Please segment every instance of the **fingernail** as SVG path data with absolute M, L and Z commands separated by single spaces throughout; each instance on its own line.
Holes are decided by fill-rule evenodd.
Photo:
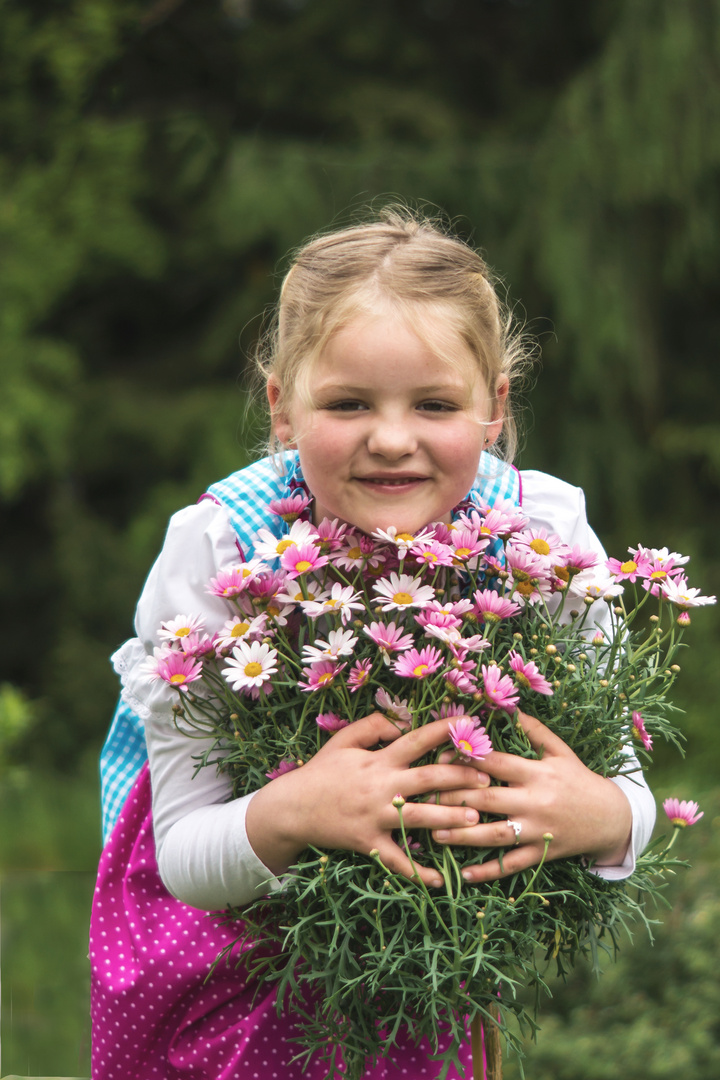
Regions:
M 461 873 L 462 878 L 466 881 L 471 881 L 472 879 L 472 875 L 470 871 L 468 870 L 463 870 Z
M 485 774 L 478 774 L 477 779 L 478 786 L 482 788 L 486 788 L 490 786 L 490 778 Z
M 439 876 L 432 879 L 430 883 L 432 887 L 438 887 L 442 886 L 443 882 L 443 878 Z
M 475 810 L 467 809 L 465 815 L 465 819 L 470 823 L 475 824 L 479 819 L 479 815 Z
M 449 839 L 450 834 L 448 830 L 440 830 L 435 833 L 435 839 L 442 842 Z

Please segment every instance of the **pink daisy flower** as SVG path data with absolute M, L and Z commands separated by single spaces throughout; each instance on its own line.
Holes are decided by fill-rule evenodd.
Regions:
M 474 602 L 473 609 L 479 620 L 486 623 L 496 623 L 521 611 L 521 605 L 500 595 L 493 589 L 477 590 L 474 595 Z
M 700 811 L 697 803 L 693 801 L 680 801 L 676 798 L 668 798 L 663 803 L 663 807 L 667 816 L 675 828 L 683 828 L 695 824 L 705 813 Z
M 245 591 L 266 567 L 261 559 L 253 559 L 249 562 L 243 563 L 225 571 L 220 571 L 216 577 L 212 579 L 205 590 L 212 595 L 228 598 L 232 598 Z
M 298 763 L 288 759 L 284 759 L 279 764 L 276 769 L 270 771 L 265 774 L 268 779 L 272 780 L 289 772 L 293 771 L 298 768 Z
M 181 638 L 179 643 L 182 651 L 185 655 L 191 656 L 197 659 L 208 658 L 214 656 L 217 646 L 217 636 L 210 637 L 208 634 L 192 634 L 188 636 Z
M 345 663 L 339 664 L 335 661 L 327 660 L 313 664 L 310 668 L 305 668 L 302 673 L 308 681 L 298 683 L 299 687 L 304 691 L 310 692 L 324 689 L 332 684 L 339 673 L 346 667 Z
M 644 577 L 650 571 L 650 564 L 649 560 L 638 555 L 637 558 L 631 558 L 623 561 L 613 558 L 608 559 L 606 563 L 606 567 L 617 580 L 629 580 L 632 584 L 636 582 L 638 577 Z
M 177 615 L 174 619 L 162 623 L 158 635 L 159 639 L 179 641 L 183 638 L 193 634 L 197 634 L 199 630 L 204 629 L 204 619 L 200 616 Z
M 527 529 L 514 535 L 512 543 L 529 548 L 535 554 L 543 558 L 548 558 L 554 561 L 561 559 L 568 551 L 568 546 L 556 535 L 543 528 Z
M 410 550 L 412 555 L 416 562 L 428 569 L 432 569 L 442 566 L 451 566 L 454 562 L 454 554 L 452 549 L 447 545 L 441 544 L 435 540 L 419 545 L 413 545 Z
M 393 669 L 398 676 L 405 678 L 425 679 L 443 665 L 442 653 L 431 645 L 419 650 L 415 648 L 409 649 L 393 663 Z
M 161 655 L 156 658 L 155 669 L 155 675 L 179 691 L 186 691 L 188 684 L 197 680 L 202 676 L 202 665 L 192 657 L 177 651 L 173 651 L 165 655 Z
M 269 508 L 271 512 L 279 516 L 287 523 L 294 522 L 310 505 L 313 500 L 301 491 L 296 491 L 293 495 L 277 500 L 271 500 L 269 503 Z
M 375 695 L 375 700 L 380 710 L 391 719 L 402 721 L 412 721 L 412 714 L 408 707 L 408 703 L 407 699 L 401 699 L 397 696 L 393 696 L 383 689 L 379 689 Z
M 342 546 L 344 537 L 348 526 L 337 519 L 332 519 L 324 518 L 317 527 L 317 534 L 321 551 L 325 554 L 336 552 Z
M 286 572 L 289 580 L 315 571 L 328 563 L 328 556 L 322 554 L 317 546 L 313 544 L 306 544 L 299 546 L 293 545 L 284 551 L 280 559 L 281 565 Z
M 639 711 L 632 711 L 633 736 L 639 740 L 648 751 L 652 750 L 653 742 L 652 738 L 646 730 L 643 718 Z
M 503 675 L 498 665 L 487 666 L 483 665 L 481 670 L 484 684 L 483 695 L 485 702 L 493 709 L 499 709 L 511 713 L 516 709 L 519 700 L 519 696 L 512 679 L 508 675 Z
M 525 662 L 522 657 L 513 650 L 508 653 L 511 668 L 515 673 L 515 682 L 526 688 L 547 696 L 552 696 L 553 692 L 551 685 L 539 671 L 537 665 L 533 661 Z
M 307 645 L 303 646 L 302 657 L 304 663 L 311 664 L 324 659 L 336 659 L 340 656 L 350 656 L 358 640 L 357 636 L 350 630 L 335 629 L 329 633 L 327 641 L 318 638 L 313 646 Z
M 340 730 L 349 725 L 349 721 L 343 719 L 336 713 L 330 712 L 321 714 L 316 717 L 316 722 L 319 727 L 328 732 L 334 732 Z
M 381 606 L 383 611 L 396 610 L 404 610 L 410 607 L 424 607 L 435 599 L 435 590 L 430 586 L 420 584 L 418 580 L 406 574 L 391 573 L 388 578 L 384 578 L 373 584 L 373 589 L 384 602 Z
M 470 694 L 475 692 L 477 684 L 476 677 L 461 667 L 453 667 L 443 674 L 443 678 L 449 694 Z
M 345 586 L 335 581 L 329 594 L 325 593 L 315 601 L 310 600 L 300 603 L 303 610 L 310 618 L 315 618 L 325 614 L 334 613 L 339 614 L 344 625 L 352 616 L 353 611 L 364 611 L 364 605 L 361 601 L 361 594 L 353 590 L 352 586 Z
M 348 683 L 351 693 L 355 692 L 367 683 L 372 669 L 372 662 L 369 658 L 361 661 L 357 661 L 352 667 L 348 676 Z
M 255 543 L 255 554 L 261 558 L 269 561 L 281 557 L 289 547 L 298 546 L 312 542 L 317 533 L 314 527 L 310 522 L 298 520 L 294 522 L 288 534 L 278 537 L 273 534 L 269 529 L 261 528 L 258 532 L 258 538 Z
M 716 596 L 702 596 L 699 589 L 688 587 L 686 578 L 682 576 L 676 580 L 668 579 L 661 586 L 661 591 L 665 598 L 682 611 L 686 611 L 690 608 L 714 604 L 716 603 Z
M 385 660 L 393 652 L 401 652 L 411 647 L 415 643 L 412 634 L 403 633 L 402 628 L 393 621 L 386 625 L 376 622 L 364 626 L 363 630 L 379 648 L 384 655 Z
M 582 549 L 581 546 L 576 544 L 568 550 L 560 562 L 571 575 L 577 574 L 581 571 L 594 567 L 599 562 L 599 557 L 597 553 L 593 551 Z
M 477 727 L 477 721 L 471 717 L 464 716 L 449 725 L 449 734 L 455 748 L 459 755 L 466 760 L 478 760 L 483 758 L 492 751 L 492 743 L 484 727 Z
M 263 613 L 253 618 L 237 616 L 226 622 L 220 631 L 217 638 L 217 649 L 231 649 L 242 639 L 254 639 L 264 636 L 266 630 L 267 614 Z
M 411 546 L 428 541 L 433 541 L 433 529 L 425 529 L 414 535 L 397 529 L 395 526 L 390 526 L 387 530 L 379 529 L 374 530 L 372 534 L 373 538 L 393 546 L 396 550 L 397 555 L 400 560 L 404 559 Z
M 261 687 L 270 680 L 272 675 L 277 672 L 277 651 L 268 644 L 256 641 L 249 643 L 241 639 L 234 648 L 222 671 L 222 675 L 232 688 L 237 691 L 243 691 Z

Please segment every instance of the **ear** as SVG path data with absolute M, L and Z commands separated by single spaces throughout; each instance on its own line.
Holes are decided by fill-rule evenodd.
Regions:
M 494 398 L 493 418 L 486 428 L 486 437 L 488 441 L 488 445 L 492 445 L 498 438 L 502 430 L 506 406 L 509 390 L 509 378 L 505 375 L 500 375 L 497 381 Z
M 288 447 L 292 445 L 293 441 L 292 425 L 286 412 L 278 410 L 278 403 L 281 394 L 280 387 L 276 378 L 271 374 L 268 379 L 266 390 L 271 414 L 271 430 L 283 446 Z

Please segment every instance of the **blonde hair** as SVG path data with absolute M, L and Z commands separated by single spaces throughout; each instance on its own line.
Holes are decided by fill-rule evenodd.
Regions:
M 256 349 L 256 366 L 266 381 L 272 374 L 279 391 L 275 409 L 278 414 L 288 413 L 294 393 L 309 401 L 309 381 L 313 363 L 336 332 L 360 316 L 371 315 L 389 305 L 404 316 L 439 357 L 453 364 L 452 335 L 464 342 L 477 361 L 479 371 L 490 394 L 492 406 L 499 377 L 506 375 L 512 384 L 529 356 L 521 335 L 511 328 L 511 315 L 499 299 L 488 267 L 477 251 L 434 221 L 402 207 L 385 208 L 375 220 L 314 237 L 298 250 L 285 277 L 273 322 Z M 512 461 L 517 445 L 517 430 L 508 395 L 501 439 L 503 457 Z M 276 438 L 271 438 L 271 452 L 278 449 Z

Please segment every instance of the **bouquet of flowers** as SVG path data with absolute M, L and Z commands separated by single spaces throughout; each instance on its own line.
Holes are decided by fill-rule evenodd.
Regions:
M 536 755 L 515 715 L 518 708 L 536 716 L 562 738 L 589 768 L 607 778 L 639 769 L 658 737 L 680 744 L 668 695 L 679 670 L 675 659 L 692 608 L 715 601 L 687 585 L 683 557 L 666 549 L 633 548 L 625 560 L 599 565 L 597 553 L 569 547 L 542 529 L 532 531 L 514 504 L 465 505 L 451 525 L 434 524 L 413 537 L 392 528 L 367 536 L 333 520 L 311 525 L 308 498 L 301 491 L 271 507 L 285 525 L 261 532 L 253 559 L 218 574 L 207 590 L 228 602 L 228 621 L 210 637 L 199 614 L 179 615 L 160 629 L 164 644 L 149 662 L 152 675 L 178 690 L 177 722 L 212 744 L 198 756 L 198 768 L 213 767 L 229 775 L 237 798 L 308 761 L 337 730 L 374 711 L 416 727 L 438 717 L 451 717 L 451 742 L 459 759 L 480 759 L 493 748 L 530 758 Z M 301 1053 L 324 1055 L 329 1075 L 359 1078 L 366 1066 L 392 1051 L 399 1032 L 431 1040 L 444 1078 L 472 1022 L 520 1043 L 505 1021 L 512 1014 L 534 1030 L 535 1021 L 515 993 L 524 984 L 540 990 L 548 960 L 564 971 L 577 957 L 615 949 L 628 918 L 644 916 L 644 901 L 663 887 L 663 872 L 677 862 L 659 844 L 641 857 L 631 878 L 617 883 L 592 874 L 581 857 L 550 861 L 487 885 L 464 882 L 460 867 L 490 854 L 482 850 L 436 845 L 429 834 L 407 835 L 401 797 L 397 797 L 397 838 L 413 865 L 435 866 L 445 883 L 436 891 L 388 871 L 377 853 L 305 849 L 279 888 L 240 911 L 231 910 L 251 973 L 278 983 L 278 1005 L 289 1004 L 301 1019 Z M 698 819 L 697 806 L 674 802 L 667 813 L 678 827 Z

